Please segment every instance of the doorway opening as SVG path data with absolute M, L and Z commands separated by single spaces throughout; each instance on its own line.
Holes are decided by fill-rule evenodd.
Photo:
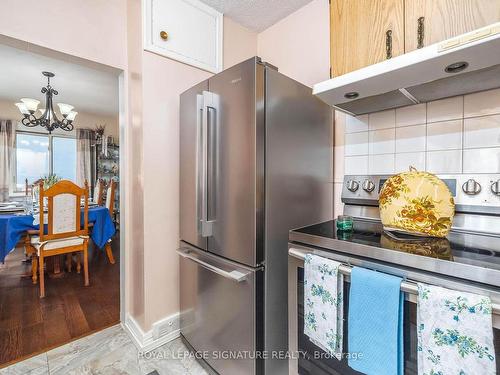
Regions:
M 0 368 L 120 322 L 121 277 L 120 236 L 120 176 L 119 83 L 121 71 L 58 53 L 40 48 L 35 52 L 25 47 L 25 43 L 0 43 L 0 178 Z M 51 198 L 40 199 L 41 195 L 73 185 L 88 192 L 87 203 L 83 198 L 75 211 L 81 213 L 79 224 L 82 230 L 87 220 L 89 233 L 76 237 L 87 244 L 88 285 L 86 285 L 84 252 L 74 243 L 74 236 L 65 236 L 66 231 L 59 231 L 61 238 L 41 246 L 39 224 L 43 219 L 46 232 L 66 225 L 74 219 L 65 205 L 50 204 Z M 45 246 L 64 250 L 45 253 L 46 257 L 39 255 Z M 47 86 L 58 92 L 48 100 Z M 43 124 L 57 123 L 56 118 L 61 123 L 52 130 Z M 42 72 L 50 72 L 50 83 Z M 69 195 L 61 189 L 62 196 Z

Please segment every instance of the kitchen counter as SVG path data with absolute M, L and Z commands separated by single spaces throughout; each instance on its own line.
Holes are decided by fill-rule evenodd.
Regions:
M 329 221 L 290 231 L 289 242 L 314 247 L 326 251 L 332 251 L 360 259 L 380 262 L 443 276 L 463 279 L 469 282 L 485 284 L 496 289 L 500 289 L 500 237 L 471 234 L 452 231 L 447 238 L 420 238 L 398 235 L 398 240 L 383 230 L 381 223 L 367 220 L 355 219 L 353 232 L 343 232 L 337 231 L 335 221 Z

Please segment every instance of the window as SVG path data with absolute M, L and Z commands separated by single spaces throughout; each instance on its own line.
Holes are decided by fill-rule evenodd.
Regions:
M 20 192 L 24 191 L 26 178 L 30 184 L 47 174 L 55 174 L 64 179 L 76 181 L 76 139 L 72 138 L 50 135 L 42 135 L 33 133 L 21 132 L 16 132 L 16 158 L 15 179 L 14 192 Z
M 27 179 L 30 183 L 49 173 L 49 137 L 47 136 L 17 133 L 16 138 L 16 191 L 23 191 L 25 187 L 25 180 Z
M 53 173 L 62 178 L 76 182 L 76 139 L 72 138 L 52 137 L 52 169 Z

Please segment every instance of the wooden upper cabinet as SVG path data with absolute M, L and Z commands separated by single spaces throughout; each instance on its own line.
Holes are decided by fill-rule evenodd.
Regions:
M 405 0 L 405 52 L 409 52 L 418 48 L 419 42 L 419 19 L 423 17 L 421 29 L 423 32 L 423 37 L 420 45 L 424 47 L 485 26 L 500 21 L 500 0 Z
M 392 58 L 404 53 L 404 0 L 331 0 L 330 8 L 331 58 L 332 77 L 338 76 L 387 59 L 387 47 L 391 49 Z M 387 46 L 387 31 L 391 31 L 389 46 Z

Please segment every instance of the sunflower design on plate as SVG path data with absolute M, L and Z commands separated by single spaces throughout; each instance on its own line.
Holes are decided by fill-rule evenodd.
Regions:
M 391 177 L 386 181 L 381 190 L 379 197 L 380 216 L 385 230 L 401 232 L 423 236 L 446 237 L 450 231 L 455 211 L 455 204 L 451 193 L 445 183 L 436 176 L 430 173 L 421 171 L 411 168 L 409 172 L 405 172 Z

